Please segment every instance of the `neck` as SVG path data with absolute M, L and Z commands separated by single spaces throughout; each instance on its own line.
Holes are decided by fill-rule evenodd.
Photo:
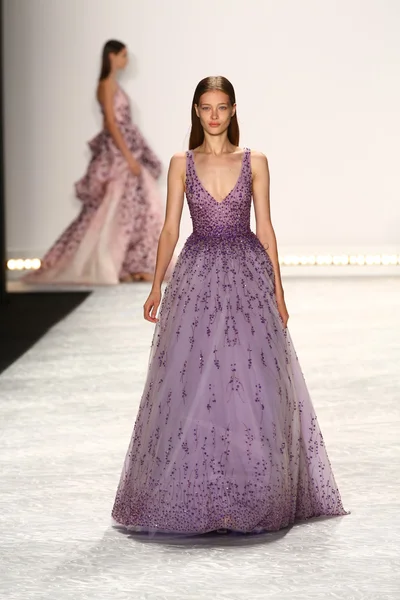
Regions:
M 210 136 L 206 131 L 204 140 L 200 147 L 202 152 L 208 154 L 221 155 L 227 153 L 232 153 L 236 147 L 229 141 L 227 131 L 222 134 L 217 136 Z

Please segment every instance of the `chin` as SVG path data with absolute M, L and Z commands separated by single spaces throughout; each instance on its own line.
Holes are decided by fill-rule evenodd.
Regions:
M 225 132 L 228 128 L 228 126 L 226 126 L 220 125 L 219 127 L 215 128 L 207 128 L 205 129 L 209 135 L 219 135 Z

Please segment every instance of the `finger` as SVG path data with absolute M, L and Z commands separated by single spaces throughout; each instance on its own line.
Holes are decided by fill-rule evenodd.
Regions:
M 154 322 L 155 322 L 159 319 L 156 318 L 159 305 L 159 303 L 154 303 L 150 314 Z
M 144 306 L 144 317 L 146 320 L 150 320 L 150 313 L 152 306 L 152 304 L 146 302 Z
M 145 320 L 150 321 L 148 322 L 154 323 L 154 319 L 151 313 L 153 308 L 153 304 L 151 303 L 150 303 L 145 307 L 144 316 Z

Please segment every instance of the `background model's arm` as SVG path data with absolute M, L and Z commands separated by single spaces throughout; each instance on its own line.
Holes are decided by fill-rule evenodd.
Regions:
M 151 292 L 144 306 L 144 316 L 146 320 L 155 323 L 157 320 L 156 315 L 161 299 L 161 285 L 175 248 L 179 238 L 179 233 L 184 197 L 184 184 L 186 168 L 186 158 L 185 154 L 177 154 L 171 158 L 168 174 L 168 188 L 165 221 L 161 233 L 158 246 L 156 268 Z
M 135 175 L 140 175 L 140 165 L 132 155 L 127 145 L 115 119 L 113 99 L 114 99 L 115 89 L 113 82 L 107 79 L 100 82 L 98 90 L 98 99 L 103 108 L 104 116 L 104 123 L 106 128 L 109 132 L 115 144 L 127 162 L 130 168 Z
M 270 178 L 267 158 L 263 154 L 256 152 L 252 152 L 253 196 L 256 219 L 256 235 L 267 252 L 272 263 L 275 279 L 275 292 L 279 310 L 285 327 L 288 319 L 287 309 L 286 309 L 278 256 L 277 242 L 271 219 L 270 204 Z

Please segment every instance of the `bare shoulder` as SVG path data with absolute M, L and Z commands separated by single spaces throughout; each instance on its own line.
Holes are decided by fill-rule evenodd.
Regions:
M 174 175 L 183 176 L 186 172 L 186 152 L 180 152 L 173 155 L 170 160 L 170 173 Z
M 173 161 L 177 162 L 182 161 L 186 162 L 186 152 L 177 152 L 179 153 L 175 153 L 171 158 L 171 162 Z
M 111 78 L 107 78 L 100 81 L 99 82 L 97 90 L 97 96 L 100 98 L 106 96 L 104 95 L 113 94 L 116 90 L 117 86 L 116 82 L 112 79 Z
M 181 168 L 182 166 L 186 166 L 186 153 L 184 152 L 178 152 L 180 153 L 175 153 L 171 158 L 170 162 L 170 166 L 174 168 Z
M 100 80 L 98 86 L 99 84 L 99 89 L 106 89 L 110 88 L 112 89 L 116 89 L 117 85 L 116 80 L 110 77 L 107 77 L 107 78 Z
M 266 156 L 266 155 L 259 151 L 255 150 L 251 150 L 251 159 L 254 164 L 263 165 L 268 165 L 268 160 Z
M 251 150 L 251 162 L 253 175 L 269 174 L 268 160 L 265 154 L 259 151 L 255 150 Z

